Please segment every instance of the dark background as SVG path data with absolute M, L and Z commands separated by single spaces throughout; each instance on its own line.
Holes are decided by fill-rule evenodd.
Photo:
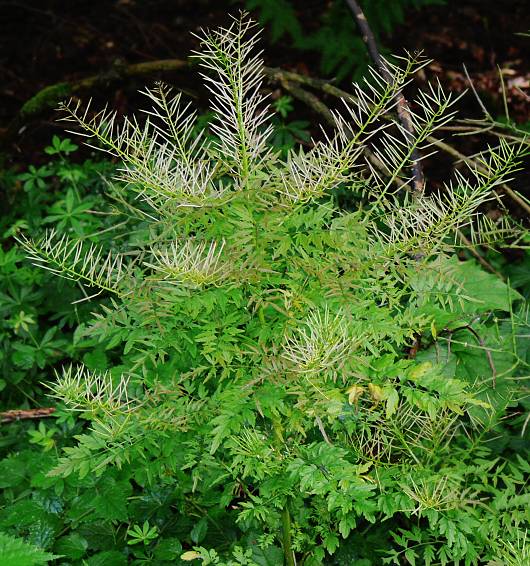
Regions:
M 96 1 L 20 0 L 16 1 L 0 1 L 0 128 L 6 128 L 24 102 L 47 85 L 111 71 L 113 66 L 169 58 L 185 58 L 198 43 L 191 33 L 202 27 L 213 27 L 229 23 L 229 15 L 244 7 L 244 3 L 227 0 L 134 0 Z M 446 5 L 430 6 L 406 11 L 405 22 L 390 34 L 382 33 L 381 41 L 388 52 L 421 49 L 433 62 L 426 70 L 426 75 L 436 75 L 452 90 L 461 90 L 466 87 L 462 64 L 465 63 L 479 90 L 494 111 L 501 112 L 498 66 L 503 69 L 512 108 L 512 117 L 522 124 L 529 120 L 529 105 L 523 94 L 528 93 L 530 38 L 516 34 L 530 31 L 530 6 L 528 0 L 478 1 L 469 0 L 457 1 L 449 0 Z M 202 91 L 195 72 L 187 69 L 162 77 L 146 77 L 110 84 L 106 92 L 90 93 L 112 104 L 123 112 L 135 105 L 134 90 L 158 78 L 162 78 L 202 100 Z M 272 44 L 270 30 L 265 26 L 265 63 L 316 76 L 323 76 L 317 52 L 297 50 L 287 36 Z M 53 123 L 54 113 L 50 111 L 31 121 L 11 146 L 15 152 L 31 152 L 49 141 L 51 133 L 63 127 Z M 327 0 L 291 0 L 304 30 L 314 31 L 328 5 Z M 465 113 L 477 112 L 477 105 L 469 96 Z M 348 79 L 341 81 L 347 88 Z

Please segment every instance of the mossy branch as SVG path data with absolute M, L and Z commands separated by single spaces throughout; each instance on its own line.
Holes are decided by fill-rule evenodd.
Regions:
M 126 78 L 143 76 L 156 73 L 164 73 L 177 71 L 188 66 L 188 61 L 180 59 L 166 59 L 127 65 L 120 63 L 115 64 L 112 68 L 99 74 L 72 81 L 64 81 L 44 88 L 23 104 L 18 113 L 5 130 L 0 133 L 0 143 L 5 145 L 24 129 L 27 122 L 41 114 L 47 110 L 54 109 L 63 101 L 77 94 L 90 91 L 113 82 L 118 82 Z
M 21 420 L 29 420 L 52 417 L 56 410 L 54 407 L 48 407 L 44 408 L 24 409 L 16 409 L 0 412 L 0 423 L 8 423 Z

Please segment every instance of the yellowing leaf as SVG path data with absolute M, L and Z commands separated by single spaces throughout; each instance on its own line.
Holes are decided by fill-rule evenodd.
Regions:
M 431 323 L 430 328 L 432 335 L 435 341 L 437 338 L 437 331 L 434 319 Z
M 356 466 L 357 472 L 359 475 L 367 473 L 372 466 L 372 462 L 367 462 L 363 464 L 361 464 Z
M 417 365 L 412 368 L 409 372 L 409 376 L 411 380 L 415 381 L 422 378 L 424 376 L 432 369 L 432 364 L 429 362 L 424 362 Z
M 491 409 L 492 405 L 489 403 L 473 397 L 468 397 L 467 399 L 466 397 L 466 402 L 472 405 L 478 406 L 487 409 Z
M 348 401 L 350 405 L 355 404 L 356 404 L 358 400 L 362 395 L 365 390 L 365 388 L 361 386 L 357 385 L 353 385 L 353 386 L 348 389 L 347 389 L 346 393 L 348 394 Z
M 371 396 L 375 403 L 379 403 L 384 397 L 383 391 L 381 387 L 375 384 L 370 383 L 369 385 L 368 383 L 368 388 Z
M 201 554 L 195 551 L 186 551 L 180 556 L 181 560 L 186 561 L 191 561 L 196 559 L 201 558 Z

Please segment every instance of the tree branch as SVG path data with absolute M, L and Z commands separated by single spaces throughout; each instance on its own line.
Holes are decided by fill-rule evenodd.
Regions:
M 379 52 L 375 38 L 366 18 L 360 6 L 356 0 L 346 0 L 355 18 L 371 58 L 385 80 L 389 83 L 392 79 L 391 75 L 386 66 Z M 413 139 L 415 134 L 409 106 L 401 90 L 397 93 L 397 109 L 399 120 L 407 134 L 409 144 Z M 411 153 L 413 180 L 413 188 L 415 196 L 422 196 L 425 186 L 425 180 L 419 154 L 415 147 Z
M 328 124 L 335 128 L 335 120 L 331 111 L 318 97 L 298 86 L 289 80 L 285 80 L 277 71 L 275 77 L 280 81 L 282 86 L 296 98 L 307 105 L 318 114 L 322 115 Z M 503 280 L 503 276 L 473 247 L 473 245 L 461 230 L 457 228 L 456 233 L 461 241 L 475 258 L 483 267 Z M 385 175 L 390 176 L 388 169 L 368 147 L 364 147 L 363 151 L 367 159 L 380 171 Z M 428 138 L 433 144 L 438 146 L 451 154 L 455 150 L 446 144 L 433 138 Z M 400 189 L 409 188 L 402 180 L 397 177 L 393 180 Z M 461 154 L 465 159 L 470 160 Z M 481 164 L 476 164 L 478 168 Z
M 15 421 L 33 419 L 47 418 L 52 416 L 56 410 L 53 406 L 48 408 L 22 409 L 9 410 L 0 413 L 0 423 L 9 423 Z
M 97 87 L 121 80 L 125 78 L 160 72 L 171 72 L 188 67 L 188 61 L 179 59 L 165 59 L 128 65 L 122 64 L 117 64 L 102 73 L 71 82 L 63 82 L 48 86 L 37 93 L 22 106 L 18 113 L 5 130 L 0 132 L 0 143 L 5 144 L 23 130 L 27 122 L 47 109 L 56 108 L 60 102 L 83 91 L 90 91 Z
M 319 90 L 324 93 L 340 99 L 346 99 L 355 102 L 356 98 L 350 93 L 337 87 L 330 82 L 323 79 L 319 79 L 276 68 L 265 67 L 265 74 L 271 81 L 279 83 L 294 96 L 303 102 L 308 102 L 307 99 L 297 96 L 299 91 L 293 91 L 289 85 L 298 84 L 304 85 Z M 463 154 L 452 146 L 430 135 L 426 141 L 433 144 L 439 149 L 450 155 L 460 161 L 465 162 L 479 171 L 483 173 L 487 173 L 486 168 L 481 165 L 479 161 Z M 504 183 L 499 186 L 510 198 L 530 215 L 530 205 L 519 195 L 511 187 Z M 369 159 L 375 164 L 370 155 L 371 154 L 367 154 Z M 311 105 L 312 108 L 317 111 L 317 106 Z M 327 112 L 324 116 L 327 121 Z M 450 126 L 443 129 L 449 130 Z

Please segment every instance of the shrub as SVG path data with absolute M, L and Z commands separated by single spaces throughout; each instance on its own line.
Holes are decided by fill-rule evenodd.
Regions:
M 196 133 L 194 113 L 163 84 L 144 92 L 152 105 L 145 122 L 129 118 L 120 127 L 113 112 L 92 113 L 73 102 L 63 108 L 96 144 L 123 162 L 109 189 L 114 227 L 95 241 L 48 232 L 36 239 L 18 238 L 34 262 L 85 287 L 87 296 L 103 294 L 111 299 L 75 331 L 78 346 L 92 350 L 87 365 L 69 365 L 59 372 L 51 394 L 62 402 L 61 419 L 73 410 L 88 424 L 47 475 L 37 475 L 33 483 L 76 499 L 66 519 L 72 532 L 52 549 L 76 561 L 98 550 L 89 563 L 161 563 L 199 559 L 205 564 L 343 564 L 480 562 L 513 553 L 516 558 L 527 552 L 521 527 L 528 518 L 523 473 L 529 470 L 524 459 L 509 462 L 488 443 L 519 394 L 520 378 L 527 370 L 526 316 L 521 296 L 499 278 L 456 256 L 458 230 L 471 230 L 474 241 L 487 242 L 503 234 L 478 211 L 518 166 L 517 148 L 505 142 L 482 156 L 490 174 L 460 174 L 438 194 L 412 194 L 394 186 L 407 186 L 413 149 L 426 150 L 428 136 L 452 117 L 452 99 L 436 85 L 418 97 L 414 139 L 410 141 L 390 115 L 398 93 L 422 63 L 407 58 L 400 67 L 388 65 L 393 80 L 388 83 L 376 74 L 336 114 L 337 130 L 309 149 L 288 149 L 286 157 L 270 148 L 269 113 L 260 90 L 262 67 L 252 23 L 244 17 L 227 29 L 203 33 L 199 58 L 212 99 L 214 137 Z M 340 210 L 333 195 L 338 188 L 356 195 L 358 209 Z M 389 175 L 376 173 L 363 159 L 369 144 Z

